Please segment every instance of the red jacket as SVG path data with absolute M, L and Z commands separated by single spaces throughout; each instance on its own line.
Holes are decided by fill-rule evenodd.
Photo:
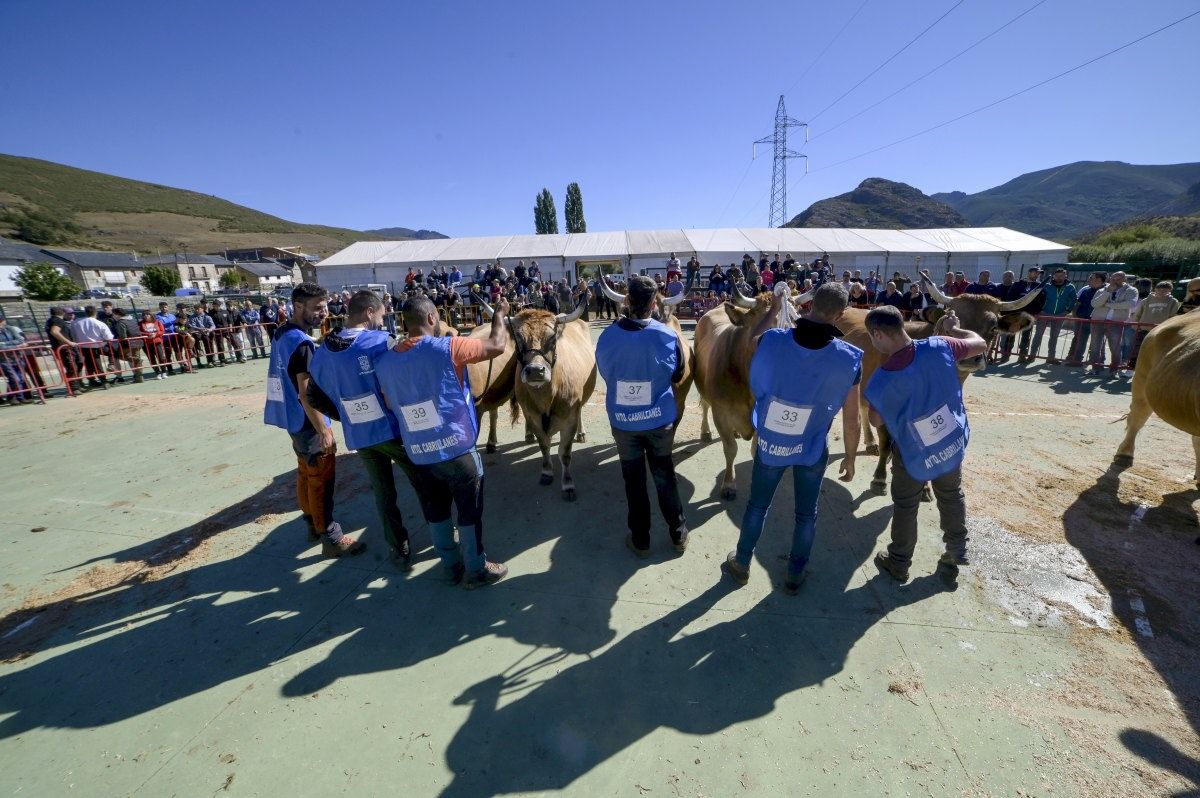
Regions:
M 163 340 L 165 333 L 164 325 L 155 318 L 150 321 L 143 321 L 139 323 L 139 329 L 148 342 L 157 343 Z

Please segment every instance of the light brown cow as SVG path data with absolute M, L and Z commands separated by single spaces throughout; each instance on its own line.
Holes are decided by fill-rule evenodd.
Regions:
M 773 299 L 769 294 L 762 295 L 756 300 L 741 294 L 735 286 L 733 300 L 717 306 L 706 313 L 697 324 L 694 338 L 695 350 L 695 382 L 701 397 L 701 440 L 712 440 L 709 424 L 709 411 L 722 442 L 725 464 L 721 485 L 722 499 L 735 499 L 737 493 L 733 465 L 738 450 L 738 439 L 751 440 L 754 434 L 752 415 L 754 400 L 749 388 L 749 367 L 757 344 L 751 335 L 761 319 L 770 311 Z M 810 300 L 812 295 L 811 291 L 796 300 L 799 305 Z
M 674 332 L 679 343 L 682 360 L 682 371 L 680 379 L 672 385 L 676 408 L 676 414 L 674 425 L 677 428 L 684 414 L 686 399 L 694 380 L 694 357 L 692 345 L 684 336 L 680 323 L 673 313 L 674 307 L 684 300 L 685 296 L 682 292 L 674 297 L 660 298 L 661 317 L 660 321 Z M 620 307 L 625 301 L 626 297 L 612 288 L 607 284 L 607 277 L 600 280 L 602 290 L 606 297 Z
M 1152 412 L 1169 424 L 1191 435 L 1196 455 L 1195 481 L 1200 489 L 1200 310 L 1194 310 L 1153 327 L 1142 343 L 1132 383 L 1132 395 L 1125 436 L 1114 458 L 1116 465 L 1127 467 L 1133 464 L 1135 439 Z
M 990 344 L 997 335 L 1017 335 L 1034 324 L 1034 317 L 1023 310 L 1036 299 L 1041 290 L 1041 285 L 1017 301 L 1003 302 L 991 296 L 968 294 L 952 297 L 945 295 L 929 277 L 925 271 L 921 273 L 924 290 L 940 305 L 927 311 L 928 321 L 907 322 L 905 326 L 909 336 L 915 339 L 927 338 L 937 333 L 937 321 L 951 309 L 959 317 L 959 326 L 977 333 Z M 872 345 L 865 326 L 867 310 L 848 308 L 837 326 L 844 332 L 844 341 L 864 350 L 860 389 L 865 387 L 884 358 Z M 874 431 L 867 420 L 869 415 L 864 397 L 862 401 L 863 436 L 867 454 L 878 454 L 879 458 L 871 485 L 877 493 L 886 490 L 886 465 L 890 455 L 890 442 L 885 429 L 880 428 L 880 442 L 876 444 Z M 960 381 L 986 368 L 986 357 L 981 355 L 957 363 Z
M 510 335 L 508 343 L 503 353 L 492 360 L 468 365 L 467 369 L 480 429 L 482 429 L 482 418 L 484 413 L 488 415 L 489 427 L 485 450 L 489 453 L 495 452 L 497 444 L 497 423 L 498 409 L 511 400 L 515 383 L 516 367 L 515 346 Z M 467 336 L 485 341 L 491 334 L 490 325 L 478 325 Z
M 541 485 L 553 483 L 553 471 L 550 461 L 550 441 L 555 434 L 559 434 L 559 457 L 562 469 L 561 490 L 564 501 L 576 500 L 576 490 L 570 470 L 572 446 L 576 439 L 583 440 L 582 407 L 594 391 L 597 375 L 594 351 L 588 324 L 580 319 L 586 306 L 583 298 L 572 313 L 556 315 L 543 310 L 525 309 L 510 319 L 510 331 L 515 347 L 515 376 L 512 404 L 526 416 L 527 430 L 532 430 L 542 453 Z

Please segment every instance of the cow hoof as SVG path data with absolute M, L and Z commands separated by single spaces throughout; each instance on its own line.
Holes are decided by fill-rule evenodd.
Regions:
M 887 491 L 887 484 L 885 480 L 872 480 L 870 487 L 872 491 L 875 495 L 885 495 Z
M 490 442 L 486 444 L 485 449 L 486 453 L 491 454 L 496 452 L 497 447 L 495 443 Z
M 1114 465 L 1124 468 L 1132 467 L 1133 463 L 1133 455 L 1118 454 L 1114 456 L 1113 461 Z
M 721 498 L 724 500 L 734 500 L 737 496 L 737 492 L 736 488 L 727 487 L 722 489 L 721 494 Z
M 712 433 L 709 431 L 703 431 L 700 435 L 700 441 L 705 443 L 712 442 L 714 438 Z
M 550 474 L 542 474 L 539 478 L 539 485 L 543 486 L 547 486 L 553 483 L 553 476 Z
M 880 452 L 878 443 L 868 443 L 865 448 L 865 454 L 869 456 L 878 456 Z
M 578 432 L 574 437 L 574 441 L 580 443 L 586 443 L 586 433 L 582 432 Z
M 562 497 L 564 501 L 569 502 L 575 502 L 577 497 L 576 489 L 572 488 L 562 490 Z
M 932 493 L 930 487 L 927 485 L 922 488 L 920 497 L 920 501 L 924 503 L 929 503 L 933 501 Z
M 535 436 L 530 433 L 526 433 L 525 437 L 524 439 L 525 443 L 531 443 L 535 442 Z

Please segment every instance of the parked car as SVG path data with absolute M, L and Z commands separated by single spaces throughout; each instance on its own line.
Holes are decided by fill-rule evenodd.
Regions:
M 78 298 L 83 299 L 120 299 L 121 295 L 117 292 L 99 288 L 93 288 L 82 291 Z

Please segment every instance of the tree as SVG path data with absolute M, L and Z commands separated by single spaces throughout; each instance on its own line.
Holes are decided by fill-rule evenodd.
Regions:
M 0 215 L 0 219 L 13 226 L 17 238 L 35 244 L 61 244 L 69 241 L 81 231 L 69 215 L 57 216 L 49 211 L 30 208 L 9 209 Z
M 224 288 L 235 288 L 241 286 L 244 281 L 243 277 L 239 271 L 235 268 L 222 273 L 218 279 L 219 285 Z
M 552 196 L 547 188 L 543 188 L 536 198 L 534 211 L 535 221 L 535 233 L 540 234 L 555 234 L 559 232 L 556 209 Z
M 165 265 L 150 265 L 145 267 L 141 281 L 141 285 L 154 296 L 172 296 L 175 290 L 182 287 L 180 276 L 177 268 Z
M 585 233 L 587 229 L 586 222 L 584 217 L 582 197 L 580 188 L 577 182 L 568 184 L 564 208 L 565 225 L 567 233 Z
M 58 301 L 74 298 L 80 289 L 73 280 L 47 261 L 28 264 L 17 271 L 14 276 L 14 281 L 29 298 L 45 301 Z

